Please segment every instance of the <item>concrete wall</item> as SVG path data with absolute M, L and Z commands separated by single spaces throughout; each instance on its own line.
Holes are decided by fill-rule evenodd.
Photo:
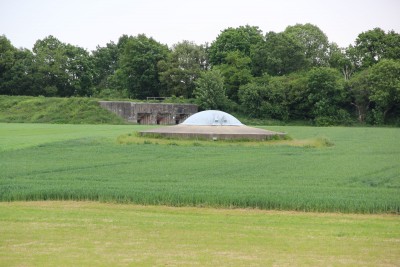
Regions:
M 100 106 L 111 111 L 125 119 L 127 121 L 132 123 L 145 124 L 156 124 L 167 125 L 178 124 L 184 121 L 188 117 L 198 112 L 198 106 L 191 104 L 172 104 L 150 103 L 140 103 L 124 101 L 99 101 Z

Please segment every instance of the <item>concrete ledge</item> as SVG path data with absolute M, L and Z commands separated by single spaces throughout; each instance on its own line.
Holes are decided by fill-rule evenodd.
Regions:
M 266 140 L 271 139 L 275 136 L 279 136 L 282 137 L 286 135 L 286 133 L 275 132 L 247 126 L 243 125 L 239 126 L 201 126 L 181 125 L 172 126 L 159 128 L 140 132 L 142 136 L 158 134 L 165 137 L 182 138 L 191 138 L 212 139 L 222 139 L 224 140 L 237 139 Z

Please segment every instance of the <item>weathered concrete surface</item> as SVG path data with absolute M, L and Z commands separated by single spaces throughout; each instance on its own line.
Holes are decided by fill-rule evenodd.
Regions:
M 261 140 L 265 140 L 273 138 L 275 136 L 283 136 L 287 134 L 283 133 L 280 133 L 247 126 L 243 125 L 239 126 L 199 126 L 187 125 L 179 124 L 181 125 L 170 126 L 139 132 L 143 136 L 157 134 L 167 137 L 184 138 L 191 138 L 214 139 L 242 139 Z
M 125 101 L 99 101 L 100 106 L 111 111 L 120 116 L 129 122 L 141 124 L 156 124 L 167 125 L 178 124 L 184 121 L 185 119 L 194 114 L 198 111 L 198 106 L 191 104 L 175 104 L 153 103 L 141 103 Z

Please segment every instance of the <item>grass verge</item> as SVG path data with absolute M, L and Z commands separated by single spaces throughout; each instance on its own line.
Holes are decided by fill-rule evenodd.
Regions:
M 326 214 L 287 212 L 268 212 L 256 210 L 236 210 L 197 208 L 178 208 L 95 203 L 89 202 L 16 202 L 12 203 L 0 203 L 0 261 L 3 266 L 168 266 L 337 266 L 399 266 L 400 221 L 398 216 L 388 215 L 374 215 Z

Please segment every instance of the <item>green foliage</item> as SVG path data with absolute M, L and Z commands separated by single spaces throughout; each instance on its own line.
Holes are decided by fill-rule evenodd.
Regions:
M 247 26 L 241 26 L 237 28 L 228 28 L 222 31 L 221 33 L 211 45 L 209 49 L 209 59 L 211 64 L 215 66 L 221 64 L 226 63 L 226 57 L 229 52 L 239 51 L 245 56 L 250 57 L 253 47 L 263 42 L 263 37 L 261 31 L 258 27 L 246 25 Z
M 383 59 L 393 59 L 400 60 L 400 34 L 391 31 L 386 34 L 382 29 L 378 28 L 373 29 L 359 34 L 355 42 L 355 50 L 360 61 L 360 67 L 364 69 L 372 66 L 378 62 Z
M 122 35 L 116 43 L 110 42 L 104 47 L 98 47 L 91 54 L 82 48 L 64 43 L 53 36 L 49 36 L 37 41 L 32 50 L 15 48 L 5 36 L 0 36 L 0 94 L 8 95 L 55 96 L 67 97 L 76 96 L 85 96 L 112 99 L 136 98 L 142 100 L 152 96 L 195 98 L 196 82 L 203 72 L 208 72 L 212 69 L 219 70 L 224 79 L 225 97 L 218 97 L 218 103 L 204 95 L 200 103 L 204 108 L 217 107 L 229 112 L 241 112 L 253 117 L 267 119 L 313 121 L 318 125 L 348 124 L 357 119 L 359 123 L 385 124 L 400 124 L 400 105 L 397 94 L 396 78 L 398 74 L 395 65 L 400 61 L 400 34 L 376 28 L 359 34 L 353 46 L 342 48 L 328 40 L 327 36 L 316 26 L 308 23 L 289 26 L 282 32 L 269 32 L 264 36 L 258 27 L 246 25 L 223 30 L 211 44 L 199 45 L 186 41 L 178 43 L 170 48 L 143 34 L 135 36 Z M 380 63 L 386 60 L 393 63 Z
M 38 40 L 33 47 L 33 51 L 35 55 L 35 63 L 38 74 L 35 81 L 38 85 L 38 88 L 45 89 L 44 91 L 39 91 L 34 95 L 59 96 L 65 97 L 72 96 L 90 96 L 92 93 L 91 89 L 93 76 L 93 67 L 89 58 L 89 53 L 82 48 L 63 43 L 53 36 L 48 36 L 42 40 Z M 51 88 L 51 90 L 46 90 L 47 88 Z
M 303 52 L 306 59 L 308 63 L 308 67 L 316 67 L 327 66 L 329 61 L 328 56 L 329 42 L 327 36 L 316 26 L 309 23 L 305 24 L 297 24 L 293 26 L 289 26 L 285 29 L 284 33 L 291 37 L 302 47 L 301 51 Z
M 169 52 L 168 48 L 166 46 L 159 43 L 152 38 L 149 38 L 142 34 L 135 37 L 129 37 L 124 46 L 123 47 L 123 51 L 121 57 L 121 68 L 124 74 L 127 78 L 127 88 L 132 98 L 145 99 L 146 97 L 159 96 L 159 92 L 162 91 L 159 76 L 158 64 L 160 60 L 165 60 Z
M 360 115 L 363 118 L 368 117 L 367 121 L 373 124 L 383 124 L 387 115 L 390 110 L 395 109 L 400 105 L 400 62 L 393 60 L 381 60 L 380 62 L 369 68 L 360 72 L 351 79 L 350 84 L 351 92 L 354 99 L 355 106 L 362 111 Z M 371 105 L 373 108 L 370 114 L 367 114 L 367 111 Z
M 245 111 L 252 116 L 257 117 L 265 117 L 273 119 L 288 120 L 289 116 L 289 107 L 287 98 L 288 96 L 287 88 L 285 82 L 279 77 L 273 77 L 269 79 L 268 84 L 259 84 L 255 82 L 246 85 L 240 88 L 240 98 L 241 102 L 246 109 Z
M 213 68 L 215 70 L 219 70 L 224 78 L 224 85 L 227 90 L 227 96 L 232 100 L 236 102 L 238 101 L 238 96 L 239 86 L 247 84 L 253 79 L 250 68 L 251 59 L 238 51 L 234 51 L 232 52 L 228 52 L 225 59 L 225 63 L 219 65 Z
M 340 74 L 337 70 L 330 68 L 323 67 L 321 68 L 313 68 L 308 74 L 308 100 L 311 107 L 311 111 L 317 123 L 322 120 L 324 126 L 332 124 L 335 124 L 336 120 L 340 122 L 339 117 L 345 115 L 338 112 L 344 113 L 345 111 L 338 108 L 345 102 L 347 96 L 344 88 L 344 84 Z
M 197 102 L 199 106 L 203 109 L 222 109 L 226 105 L 227 99 L 225 91 L 224 83 L 224 79 L 221 73 L 217 70 L 210 70 L 210 71 L 202 73 L 201 77 L 195 82 L 196 87 L 194 93 Z
M 286 132 L 294 138 L 288 142 L 316 137 L 325 147 L 318 148 L 285 146 L 206 145 L 202 146 L 157 145 L 155 140 L 148 144 L 119 145 L 115 138 L 125 132 L 139 131 L 150 127 L 140 126 L 10 124 L 2 124 L 0 134 L 0 168 L 2 172 L 0 178 L 0 200 L 5 201 L 30 200 L 84 200 L 122 202 L 151 205 L 230 207 L 331 212 L 382 213 L 400 213 L 400 188 L 398 156 L 400 152 L 399 128 L 348 128 L 332 127 L 326 128 L 304 127 L 267 127 L 272 130 Z M 334 142 L 334 146 L 326 147 L 330 142 Z
M 0 122 L 17 122 L 52 123 L 86 124 L 125 124 L 122 118 L 100 107 L 97 101 L 98 100 L 86 98 L 56 98 L 34 97 L 0 96 Z
M 92 52 L 92 59 L 94 69 L 93 84 L 100 89 L 114 87 L 115 85 L 110 81 L 117 70 L 119 66 L 119 59 L 120 55 L 118 45 L 113 42 L 109 42 L 111 43 L 107 43 L 105 47 L 98 46 L 95 51 Z M 118 87 L 114 89 L 119 89 Z
M 185 41 L 174 45 L 172 51 L 167 59 L 159 62 L 158 66 L 160 70 L 160 81 L 165 85 L 166 91 L 161 93 L 164 95 L 169 96 L 173 95 L 188 98 L 192 97 L 195 86 L 196 79 L 200 76 L 201 72 L 207 70 L 207 58 L 205 49 L 203 46 L 199 46 L 191 42 Z
M 376 108 L 381 110 L 383 113 L 383 121 L 386 115 L 389 110 L 397 105 L 400 105 L 400 62 L 392 60 L 383 60 L 371 68 L 369 78 L 371 94 L 370 99 L 376 104 Z
M 291 36 L 285 33 L 280 33 L 270 32 L 266 34 L 265 42 L 260 44 L 253 49 L 252 58 L 253 69 L 255 75 L 259 76 L 263 73 L 266 72 L 271 75 L 284 75 L 306 68 L 307 64 L 304 52 L 300 44 Z

